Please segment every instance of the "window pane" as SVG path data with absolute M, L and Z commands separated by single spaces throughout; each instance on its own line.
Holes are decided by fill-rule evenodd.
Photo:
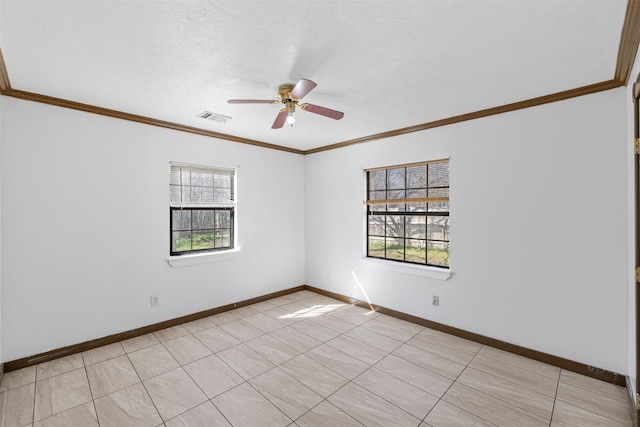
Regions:
M 191 230 L 191 210 L 172 210 L 172 230 L 178 231 L 179 230 Z
M 399 239 L 387 238 L 386 241 L 386 258 L 389 259 L 400 260 L 404 260 L 404 239 L 398 238 Z
M 368 256 L 384 258 L 385 254 L 385 239 L 381 237 L 369 237 L 368 242 Z
M 418 240 L 412 239 L 410 240 L 406 240 L 406 261 L 410 262 L 426 264 L 426 240 Z
M 181 191 L 180 202 L 187 203 L 191 201 L 191 187 L 181 187 Z
M 405 209 L 405 204 L 388 204 L 387 206 L 387 210 L 390 211 L 398 211 L 403 212 Z
M 170 185 L 175 185 L 179 186 L 181 183 L 181 168 L 177 167 L 171 167 L 170 176 Z
M 231 226 L 231 212 L 228 210 L 219 210 L 215 212 L 215 228 L 230 228 Z
M 427 245 L 427 263 L 435 265 L 449 267 L 449 242 L 433 242 L 429 241 Z
M 200 186 L 211 187 L 213 186 L 214 176 L 213 172 L 205 169 L 192 169 L 191 174 L 191 178 L 190 185 L 195 186 Z
M 397 215 L 386 215 L 386 235 L 390 237 L 397 237 L 403 239 L 404 237 L 404 217 Z
M 215 212 L 211 210 L 192 210 L 192 227 L 194 230 L 205 229 L 213 229 L 215 224 L 214 219 Z
M 383 190 L 382 191 L 386 190 L 386 174 L 385 170 L 381 170 L 377 171 L 372 171 L 368 172 L 369 178 L 369 191 L 379 190 Z
M 407 210 L 411 212 L 425 212 L 427 207 L 427 203 L 409 203 L 411 204 L 407 204 Z
M 387 191 L 387 199 L 391 200 L 398 199 L 404 199 L 406 194 L 405 190 L 389 190 L 391 191 Z
M 427 165 L 423 165 L 419 166 L 411 167 L 407 168 L 407 188 L 427 188 Z
M 222 230 L 216 230 L 214 234 L 214 244 L 216 248 L 224 247 L 223 246 L 223 241 L 222 243 L 223 238 L 223 234 Z
M 229 247 L 231 246 L 230 235 L 229 230 L 224 231 L 221 238 L 221 242 L 220 246 L 218 246 L 218 242 L 216 242 L 216 247 Z
M 445 188 L 430 188 L 428 191 L 428 197 L 449 197 L 449 188 L 447 187 Z
M 427 190 L 425 189 L 413 189 L 407 191 L 407 198 L 426 198 L 427 196 Z
M 369 205 L 369 207 L 370 211 L 375 212 L 383 212 L 387 211 L 387 205 L 385 204 L 376 204 L 374 205 Z
M 198 203 L 209 203 L 214 201 L 213 192 L 213 188 L 209 187 L 193 186 L 191 189 L 191 193 L 189 202 Z
M 229 188 L 219 188 L 217 187 L 212 189 L 212 200 L 216 202 L 223 202 L 230 201 L 231 199 L 231 189 Z
M 449 210 L 449 202 L 440 202 L 436 203 L 429 203 L 428 206 L 428 211 L 431 212 L 448 212 Z
M 224 175 L 216 174 L 214 177 L 213 182 L 213 186 L 218 187 L 231 188 L 231 177 L 228 175 Z
M 209 249 L 214 248 L 213 243 L 214 242 L 213 235 L 213 231 L 209 230 L 210 231 L 194 231 L 192 238 L 192 250 L 198 250 Z
M 411 238 L 426 239 L 426 217 L 421 215 L 417 216 L 412 215 L 405 217 L 405 227 L 406 231 L 405 233 L 406 237 Z
M 391 169 L 387 170 L 387 188 L 391 190 L 392 189 L 405 189 L 405 168 L 397 168 L 395 169 Z
M 369 194 L 369 200 L 386 200 L 386 191 L 370 191 Z
M 427 238 L 431 240 L 442 240 L 449 241 L 449 216 L 429 216 L 427 222 Z
M 191 250 L 191 231 L 182 231 L 180 232 L 172 232 L 172 252 L 176 252 L 189 251 Z
M 385 236 L 385 217 L 382 215 L 369 215 L 368 218 L 369 231 L 369 235 L 376 236 Z
M 180 168 L 180 181 L 182 186 L 189 186 L 191 182 L 191 176 L 190 169 L 188 168 Z
M 180 186 L 171 185 L 170 188 L 170 202 L 175 203 L 177 203 L 181 202 L 181 190 Z
M 428 165 L 428 187 L 449 187 L 449 162 L 444 162 L 442 163 L 437 163 Z

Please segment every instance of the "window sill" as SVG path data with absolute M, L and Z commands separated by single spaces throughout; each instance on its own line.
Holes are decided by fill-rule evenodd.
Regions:
M 450 269 L 412 264 L 397 262 L 386 260 L 367 257 L 362 257 L 363 261 L 367 264 L 373 267 L 399 273 L 431 278 L 439 280 L 448 280 L 452 273 Z
M 168 264 L 174 268 L 211 262 L 224 261 L 236 257 L 240 250 L 241 249 L 232 249 L 225 251 L 204 253 L 187 255 L 175 256 L 171 256 L 167 258 Z

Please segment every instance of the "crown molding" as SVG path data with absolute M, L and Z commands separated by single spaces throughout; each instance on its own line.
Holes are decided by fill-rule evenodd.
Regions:
M 640 42 L 640 0 L 628 0 L 627 6 L 618 52 L 617 61 L 614 79 L 619 81 L 623 86 L 628 83 L 632 69 L 637 53 Z
M 541 105 L 608 90 L 623 86 L 618 80 L 610 80 L 594 84 L 552 94 L 481 110 L 476 111 L 421 124 L 380 133 L 304 151 L 304 154 L 311 154 L 345 147 L 377 140 L 449 125 L 509 112 Z
M 6 91 L 10 89 L 11 87 L 8 74 L 3 56 L 1 50 L 0 51 L 0 94 L 4 95 Z

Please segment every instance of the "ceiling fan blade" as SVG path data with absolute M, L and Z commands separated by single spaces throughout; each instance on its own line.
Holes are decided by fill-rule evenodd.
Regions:
M 304 110 L 327 117 L 337 120 L 339 120 L 344 117 L 344 113 L 339 111 L 311 104 L 302 104 L 298 106 Z
M 291 91 L 289 96 L 294 99 L 301 99 L 318 85 L 312 81 L 305 79 L 300 79 Z
M 241 99 L 231 99 L 226 102 L 232 104 L 278 104 L 279 102 L 280 101 L 274 100 L 263 100 Z
M 273 123 L 272 128 L 273 129 L 278 129 L 282 128 L 285 122 L 287 117 L 287 113 L 285 109 L 282 109 L 277 116 Z

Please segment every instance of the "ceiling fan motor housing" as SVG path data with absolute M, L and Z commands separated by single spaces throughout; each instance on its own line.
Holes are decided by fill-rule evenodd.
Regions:
M 278 92 L 278 96 L 283 104 L 285 105 L 285 111 L 288 113 L 294 113 L 296 104 L 297 104 L 298 100 L 291 98 L 290 94 L 294 87 L 294 84 L 284 84 L 279 87 Z
M 278 96 L 282 102 L 285 102 L 292 99 L 290 95 L 291 91 L 293 90 L 294 86 L 293 84 L 284 84 L 279 86 L 278 92 Z

